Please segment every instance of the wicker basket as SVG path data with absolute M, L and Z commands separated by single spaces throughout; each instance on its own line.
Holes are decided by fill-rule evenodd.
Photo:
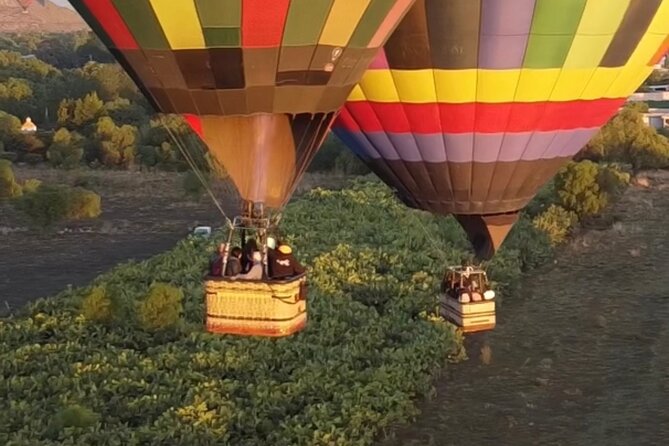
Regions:
M 495 300 L 465 303 L 463 303 L 443 293 L 440 297 L 440 304 L 442 316 L 451 322 L 460 327 L 464 333 L 470 333 L 495 329 L 496 319 Z
M 307 319 L 306 296 L 306 277 L 302 275 L 289 280 L 268 282 L 233 280 L 226 278 L 207 278 L 205 282 L 206 304 L 206 329 L 213 333 L 278 337 L 287 336 L 299 331 L 305 327 Z

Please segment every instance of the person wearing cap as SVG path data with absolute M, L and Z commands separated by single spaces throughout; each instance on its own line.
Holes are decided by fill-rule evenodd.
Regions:
M 245 273 L 234 276 L 236 279 L 253 280 L 262 280 L 263 276 L 262 254 L 258 251 L 253 251 L 251 255 L 249 260 L 251 265 L 249 270 Z
M 284 279 L 304 273 L 305 271 L 304 267 L 293 256 L 291 247 L 282 241 L 277 241 L 278 246 L 271 257 L 268 256 L 268 262 L 269 278 L 277 280 Z

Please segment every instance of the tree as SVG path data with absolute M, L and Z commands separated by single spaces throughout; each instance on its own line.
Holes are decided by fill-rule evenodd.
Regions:
M 122 68 L 116 64 L 106 64 L 95 62 L 89 62 L 80 70 L 83 78 L 92 81 L 95 86 L 95 90 L 100 98 L 104 101 L 113 101 L 121 97 L 128 99 L 133 99 L 137 97 L 139 93 L 135 85 Z
M 578 162 L 571 162 L 559 172 L 555 179 L 555 185 L 560 203 L 566 210 L 574 212 L 581 218 L 599 214 L 609 203 L 621 193 L 629 182 L 630 175 L 613 166 L 600 165 L 588 160 Z
M 0 101 L 20 101 L 25 99 L 31 97 L 33 93 L 29 83 L 22 79 L 10 77 L 6 82 L 0 82 Z
M 661 168 L 669 165 L 669 140 L 644 123 L 641 113 L 647 110 L 647 105 L 642 103 L 633 103 L 625 106 L 618 115 L 613 118 L 586 146 L 577 156 L 575 160 L 584 160 L 618 162 L 623 162 L 631 164 L 634 170 L 649 168 Z
M 11 150 L 15 151 L 17 145 L 21 138 L 21 121 L 16 117 L 0 110 L 0 141 L 3 145 L 5 150 L 9 151 Z
M 82 99 L 73 100 L 69 99 L 62 100 L 57 112 L 57 119 L 58 125 L 66 127 L 72 130 L 78 129 L 86 125 L 97 121 L 98 118 L 106 114 L 103 101 L 99 99 L 97 93 L 93 92 L 88 94 Z
M 78 166 L 84 154 L 84 150 L 82 146 L 83 138 L 75 132 L 70 132 L 65 128 L 61 128 L 55 133 L 51 144 L 47 151 L 47 158 L 52 165 L 58 167 L 62 167 L 68 169 Z
M 100 155 L 100 161 L 105 165 L 109 167 L 128 167 L 133 164 L 136 153 L 137 128 L 129 125 L 125 125 L 118 127 L 110 117 L 103 117 L 98 120 L 94 136 L 97 142 Z
M 145 109 L 139 105 L 124 98 L 119 98 L 105 104 L 105 109 L 114 122 L 133 125 L 138 127 L 144 124 L 149 120 Z
M 22 193 L 22 187 L 16 181 L 11 162 L 0 159 L 0 199 L 14 198 L 19 197 Z

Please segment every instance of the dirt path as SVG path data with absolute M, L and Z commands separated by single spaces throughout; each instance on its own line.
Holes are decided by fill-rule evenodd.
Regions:
M 467 344 L 470 360 L 451 369 L 438 385 L 438 397 L 424 406 L 419 422 L 399 432 L 396 439 L 384 444 L 403 445 L 663 445 L 669 442 L 669 174 L 653 174 L 654 186 L 647 190 L 632 188 L 612 210 L 623 221 L 607 231 L 590 232 L 579 237 L 559 255 L 557 263 L 534 274 L 523 284 L 524 296 L 507 301 L 499 310 L 498 327 L 495 331 L 468 337 Z M 488 366 L 481 352 L 489 348 L 492 356 Z

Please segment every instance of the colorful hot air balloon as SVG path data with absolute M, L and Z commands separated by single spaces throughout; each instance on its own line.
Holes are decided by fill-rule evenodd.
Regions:
M 505 238 L 521 210 L 553 175 L 599 130 L 652 71 L 652 65 L 666 53 L 669 41 L 669 0 L 418 0 L 354 91 L 334 127 L 335 133 L 379 175 L 407 205 L 439 214 L 454 214 L 467 232 L 479 258 L 490 258 Z
M 411 0 L 71 0 L 74 6 L 122 64 L 159 111 L 186 115 L 189 123 L 202 137 L 216 161 L 229 175 L 244 200 L 278 209 L 287 202 L 296 184 L 325 137 L 337 112 L 382 45 L 412 4 Z
M 242 217 L 234 219 L 228 240 L 221 252 L 221 270 L 225 272 L 234 231 L 245 233 L 248 227 L 256 229 L 260 244 L 248 253 L 247 260 L 253 260 L 255 272 L 260 263 L 267 265 L 267 219 L 253 211 L 282 207 L 290 197 L 298 181 L 329 130 L 335 116 L 383 44 L 415 0 L 70 0 L 75 7 L 131 75 L 156 108 L 162 112 L 186 115 L 191 127 L 201 135 L 217 165 L 228 174 L 245 202 Z M 300 330 L 306 324 L 305 277 L 296 276 L 277 283 L 270 280 L 266 266 L 262 280 L 240 281 L 223 277 L 210 277 L 205 282 L 207 330 L 220 333 L 284 336 Z M 259 263 L 258 247 L 265 253 Z

